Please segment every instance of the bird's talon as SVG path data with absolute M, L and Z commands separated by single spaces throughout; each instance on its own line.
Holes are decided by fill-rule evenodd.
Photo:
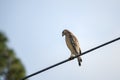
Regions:
M 71 60 L 75 58 L 73 57 L 68 58 Z

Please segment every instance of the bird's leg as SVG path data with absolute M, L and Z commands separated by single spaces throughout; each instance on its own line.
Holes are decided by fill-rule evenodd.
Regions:
M 76 55 L 70 54 L 72 55 L 68 58 L 71 60 L 75 58 L 73 57 Z

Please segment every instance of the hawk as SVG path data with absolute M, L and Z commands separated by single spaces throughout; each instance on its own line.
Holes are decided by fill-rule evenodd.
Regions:
M 62 36 L 66 35 L 65 36 L 65 39 L 67 46 L 71 52 L 71 54 L 70 58 L 71 60 L 74 56 L 78 55 L 81 55 L 81 51 L 78 40 L 77 39 L 73 33 L 66 29 L 64 31 L 63 29 Z M 79 66 L 81 66 L 81 64 L 82 60 L 80 56 L 78 57 L 77 58 Z

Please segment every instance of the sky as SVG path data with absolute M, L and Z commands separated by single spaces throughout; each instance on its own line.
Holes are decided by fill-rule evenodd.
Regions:
M 15 51 L 17 57 L 21 60 L 24 65 L 26 69 L 27 75 L 31 74 L 47 67 L 70 57 L 70 52 L 66 45 L 64 38 L 61 33 L 64 29 L 68 29 L 75 34 L 79 41 L 82 52 L 83 52 L 115 38 L 120 37 L 120 0 L 0 0 L 0 31 L 3 31 L 7 36 L 9 40 L 8 45 L 11 48 Z M 76 59 L 51 69 L 42 73 L 29 78 L 29 80 L 120 80 L 120 75 L 119 77 L 120 71 L 120 41 L 118 41 L 98 49 L 94 51 L 82 56 L 83 61 L 81 67 L 79 67 Z

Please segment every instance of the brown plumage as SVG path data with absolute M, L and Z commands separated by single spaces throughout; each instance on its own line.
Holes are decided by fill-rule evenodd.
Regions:
M 79 43 L 77 39 L 73 34 L 73 33 L 66 29 L 64 31 L 63 29 L 62 36 L 66 35 L 65 36 L 65 39 L 67 46 L 70 50 L 71 51 L 71 55 L 70 58 L 72 58 L 74 56 L 81 54 L 81 49 L 80 51 Z M 79 66 L 81 65 L 82 60 L 80 56 L 77 58 Z

